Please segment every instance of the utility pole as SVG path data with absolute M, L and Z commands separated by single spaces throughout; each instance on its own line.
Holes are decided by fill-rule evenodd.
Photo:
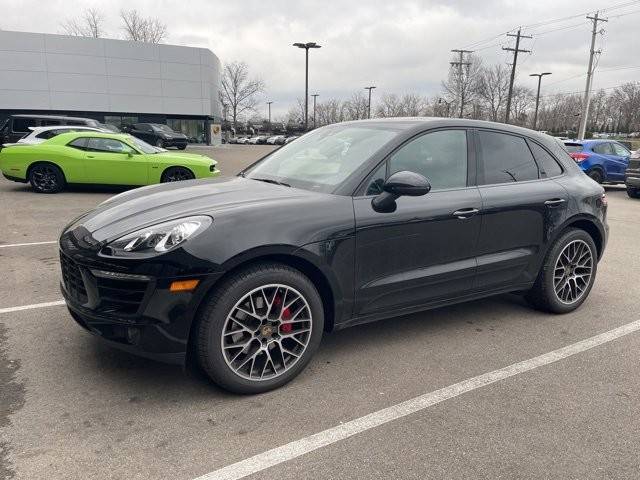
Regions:
M 364 88 L 366 90 L 368 90 L 368 114 L 367 118 L 370 119 L 371 117 L 371 93 L 373 89 L 378 88 L 375 86 L 369 86 Z
M 472 63 L 468 62 L 464 62 L 464 53 L 470 54 L 474 51 L 458 49 L 455 49 L 450 52 L 459 54 L 459 60 L 455 62 L 450 62 L 450 65 L 458 68 L 458 83 L 460 92 L 460 110 L 459 117 L 462 118 L 463 117 L 463 113 L 465 101 L 464 74 L 463 69 L 464 66 L 468 66 Z
M 314 97 L 313 98 L 313 127 L 315 130 L 316 126 L 316 100 L 319 95 L 320 94 L 314 94 L 310 96 Z
M 536 100 L 535 110 L 533 124 L 533 130 L 535 130 L 537 125 L 538 110 L 539 106 L 539 102 L 541 86 L 541 81 L 543 76 L 550 75 L 553 73 L 549 72 L 542 72 L 544 73 L 536 74 L 530 74 L 531 77 L 538 77 L 538 82 Z
M 274 101 L 269 101 L 267 102 L 266 102 L 268 106 L 268 127 L 270 133 L 271 131 L 271 105 L 273 102 Z
M 579 140 L 584 139 L 588 118 L 589 107 L 591 95 L 591 88 L 594 70 L 593 62 L 595 55 L 601 52 L 595 50 L 595 45 L 596 35 L 599 33 L 598 28 L 598 22 L 606 22 L 609 20 L 599 18 L 599 12 L 596 11 L 595 16 L 587 16 L 586 18 L 592 21 L 593 25 L 589 59 L 586 84 L 583 102 L 583 108 L 580 123 L 578 137 Z
M 521 38 L 525 38 L 529 39 L 533 37 L 527 36 L 521 34 L 521 29 L 518 29 L 517 34 L 507 34 L 508 37 L 515 37 L 516 41 L 515 48 L 506 47 L 502 47 L 502 49 L 508 51 L 512 51 L 514 54 L 508 94 L 505 117 L 505 123 L 509 123 L 512 96 L 516 70 L 517 64 L 518 53 L 522 52 L 524 53 L 528 53 L 531 51 L 519 48 Z

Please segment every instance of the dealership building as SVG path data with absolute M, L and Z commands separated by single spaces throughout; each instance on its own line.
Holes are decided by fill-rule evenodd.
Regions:
M 222 120 L 219 97 L 221 65 L 216 55 L 208 49 L 169 45 L 35 33 L 0 31 L 0 125 L 8 115 L 19 113 L 68 115 L 92 118 L 101 122 L 121 126 L 141 122 L 163 123 L 186 134 L 192 141 L 204 143 L 215 141 Z

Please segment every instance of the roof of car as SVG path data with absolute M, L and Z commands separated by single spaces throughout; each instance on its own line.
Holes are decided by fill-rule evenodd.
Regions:
M 67 138 L 74 137 L 81 137 L 104 138 L 118 139 L 122 140 L 125 139 L 132 138 L 132 136 L 126 133 L 114 133 L 106 132 L 92 131 L 86 130 L 88 131 L 81 131 L 64 133 L 52 138 L 55 139 L 59 139 L 63 140 Z
M 15 114 L 10 116 L 13 118 L 36 118 L 40 119 L 63 120 L 86 121 L 98 122 L 97 120 L 81 117 L 75 117 L 60 115 L 49 115 L 27 114 Z
M 97 127 L 88 126 L 84 125 L 50 125 L 52 126 L 29 127 L 30 131 L 39 133 L 41 132 L 53 130 L 68 129 L 72 129 L 85 130 L 89 131 L 98 132 Z M 72 131 L 68 133 L 73 133 Z

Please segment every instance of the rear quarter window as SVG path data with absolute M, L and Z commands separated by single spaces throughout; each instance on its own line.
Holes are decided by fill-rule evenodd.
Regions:
M 582 152 L 583 148 L 583 144 L 571 143 L 565 143 L 565 149 L 570 153 Z

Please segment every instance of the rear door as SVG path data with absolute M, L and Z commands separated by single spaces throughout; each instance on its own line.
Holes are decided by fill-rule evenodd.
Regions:
M 99 184 L 124 185 L 146 185 L 148 181 L 148 164 L 146 155 L 141 154 L 120 140 L 107 138 L 89 138 L 87 143 L 85 159 L 85 170 L 89 182 Z
M 552 177 L 562 173 L 562 168 L 549 152 L 539 144 L 531 142 L 532 148 L 524 137 L 500 131 L 478 130 L 476 136 L 479 153 L 478 180 L 480 194 L 482 198 L 482 223 L 478 249 L 478 267 L 476 287 L 483 291 L 498 291 L 520 285 L 527 285 L 534 281 L 552 233 L 565 218 L 569 194 Z M 540 157 L 540 168 L 531 150 L 535 151 L 537 157 L 548 156 L 549 163 L 545 167 Z

